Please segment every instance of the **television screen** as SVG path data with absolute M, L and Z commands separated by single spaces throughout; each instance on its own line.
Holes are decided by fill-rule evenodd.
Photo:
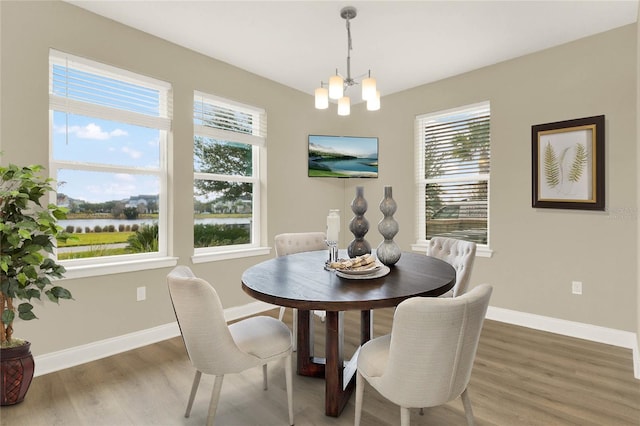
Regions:
M 309 135 L 308 140 L 309 145 L 308 152 L 308 177 L 364 178 L 378 178 L 378 137 Z

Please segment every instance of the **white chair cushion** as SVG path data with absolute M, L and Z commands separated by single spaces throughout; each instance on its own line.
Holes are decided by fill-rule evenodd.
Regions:
M 238 348 L 242 351 L 266 361 L 274 357 L 279 357 L 283 354 L 291 350 L 292 343 L 290 330 L 284 323 L 274 318 L 265 316 L 259 316 L 246 319 L 230 325 L 229 330 Z
M 362 375 L 368 379 L 372 379 L 383 375 L 388 362 L 389 354 L 389 349 L 392 335 L 388 334 L 371 340 L 362 347 L 358 360 L 357 366 Z

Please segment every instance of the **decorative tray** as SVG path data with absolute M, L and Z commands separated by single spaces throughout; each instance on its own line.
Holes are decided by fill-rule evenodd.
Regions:
M 368 270 L 362 271 L 354 271 L 335 269 L 336 275 L 342 278 L 349 279 L 354 279 L 358 280 L 371 279 L 379 278 L 385 276 L 390 272 L 390 268 L 387 265 L 380 264 L 373 268 Z
M 373 265 L 367 265 L 367 267 L 359 268 L 357 267 L 352 269 L 348 268 L 335 268 L 336 272 L 339 272 L 346 275 L 366 275 L 371 274 L 378 271 L 383 265 L 377 262 Z

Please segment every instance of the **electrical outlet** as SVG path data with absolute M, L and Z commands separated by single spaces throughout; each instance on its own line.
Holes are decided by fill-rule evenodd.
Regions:
M 582 282 L 578 281 L 572 281 L 572 293 L 578 295 L 582 295 Z
M 146 298 L 146 287 L 144 286 L 142 287 L 138 287 L 137 290 L 137 301 L 144 301 Z

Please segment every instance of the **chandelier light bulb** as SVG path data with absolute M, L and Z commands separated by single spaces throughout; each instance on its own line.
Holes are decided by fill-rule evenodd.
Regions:
M 315 89 L 315 108 L 318 109 L 327 109 L 329 104 L 328 91 L 329 90 L 323 87 L 322 87 Z
M 368 100 L 367 101 L 367 110 L 372 111 L 376 111 L 380 109 L 380 92 L 376 91 L 374 97 Z
M 343 116 L 348 116 L 350 113 L 350 98 L 345 96 L 338 100 L 338 115 Z
M 376 82 L 375 78 L 369 77 L 362 80 L 362 99 L 368 101 L 376 97 Z
M 329 83 L 329 97 L 332 99 L 338 99 L 342 98 L 344 94 L 343 89 L 344 81 L 339 75 L 335 75 L 330 78 Z

